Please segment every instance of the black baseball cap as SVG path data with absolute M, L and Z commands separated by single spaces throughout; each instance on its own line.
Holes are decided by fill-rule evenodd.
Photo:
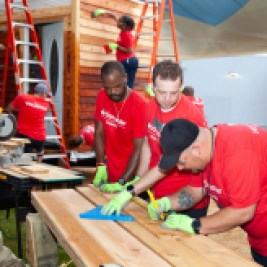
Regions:
M 192 144 L 196 139 L 199 133 L 199 127 L 195 124 L 185 119 L 176 119 L 167 123 L 164 127 L 161 133 L 160 143 L 162 151 L 162 156 L 159 162 L 158 167 L 163 170 L 170 170 L 176 165 L 179 158 L 182 152 Z

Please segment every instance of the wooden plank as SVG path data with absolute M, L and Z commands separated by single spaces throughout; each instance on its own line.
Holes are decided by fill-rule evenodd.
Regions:
M 31 174 L 48 174 L 49 172 L 49 168 L 41 166 L 36 165 L 34 166 L 20 166 L 20 169 L 25 172 Z
M 184 258 L 193 257 L 186 254 L 189 248 L 192 254 L 192 250 L 199 255 L 193 258 L 199 265 L 196 266 L 207 266 L 209 265 L 201 264 L 199 260 L 207 260 L 211 264 L 220 267 L 240 267 L 259 266 L 251 260 L 246 259 L 224 247 L 212 240 L 205 236 L 200 235 L 196 236 L 186 235 L 182 232 L 178 231 L 167 231 L 159 227 L 159 221 L 151 221 L 146 214 L 146 217 L 144 214 L 144 210 L 139 206 L 135 203 L 131 202 L 124 210 L 128 214 L 134 216 L 136 220 L 142 227 L 146 229 L 158 237 L 162 241 L 167 239 L 169 243 L 175 241 L 175 245 L 178 250 L 184 252 Z M 103 194 L 99 192 L 92 186 L 80 188 L 82 187 L 78 187 L 77 189 L 81 194 L 94 203 L 100 204 L 104 204 L 107 199 L 111 199 L 113 196 L 109 194 Z
M 172 266 L 144 245 L 121 227 L 116 222 L 110 221 L 98 221 L 90 220 L 80 219 L 78 214 L 94 207 L 94 206 L 79 194 L 73 190 L 69 189 L 63 190 L 55 190 L 51 192 L 32 192 L 32 203 L 63 246 L 69 254 L 77 266 L 98 266 L 101 264 L 114 263 L 129 267 L 144 266 Z

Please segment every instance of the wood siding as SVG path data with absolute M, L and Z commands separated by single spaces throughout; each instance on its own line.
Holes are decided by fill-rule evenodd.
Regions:
M 104 53 L 103 45 L 112 42 L 116 42 L 119 32 L 119 31 L 113 19 L 101 17 L 93 20 L 90 15 L 92 11 L 98 8 L 103 8 L 112 12 L 118 15 L 129 14 L 135 19 L 136 24 L 138 23 L 142 9 L 142 5 L 134 2 L 122 0 L 118 1 L 119 0 L 82 0 L 80 3 L 80 75 L 79 106 L 79 128 L 81 128 L 88 123 L 92 123 L 94 114 L 96 97 L 101 86 L 100 73 L 100 69 L 104 62 L 115 59 L 115 54 L 113 53 L 108 55 Z M 147 53 L 136 53 L 140 65 L 150 65 L 150 55 Z M 145 38 L 141 37 L 138 43 L 138 48 L 152 48 L 152 37 Z M 148 74 L 147 71 L 143 71 L 139 70 L 137 74 L 136 83 L 146 82 Z M 149 21 L 144 24 L 143 31 L 151 31 L 152 25 L 152 21 Z M 136 90 L 144 91 L 144 87 L 135 87 Z

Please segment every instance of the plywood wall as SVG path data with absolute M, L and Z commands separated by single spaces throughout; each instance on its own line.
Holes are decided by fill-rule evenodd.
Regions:
M 80 47 L 80 79 L 79 102 L 79 127 L 82 127 L 88 123 L 92 122 L 95 109 L 95 102 L 98 91 L 101 87 L 100 74 L 100 69 L 104 62 L 106 61 L 115 59 L 115 53 L 108 55 L 104 53 L 103 45 L 112 42 L 116 42 L 119 32 L 119 30 L 113 20 L 109 18 L 99 17 L 96 19 L 91 19 L 90 12 L 98 8 L 103 8 L 119 15 L 128 14 L 134 18 L 137 25 L 142 9 L 142 4 L 132 2 L 125 0 L 80 0 Z M 139 59 L 140 65 L 150 65 L 150 54 L 146 53 L 136 53 Z M 146 38 L 142 37 L 138 43 L 138 48 L 147 48 L 152 47 L 152 41 L 151 37 Z M 136 82 L 145 82 L 149 73 L 142 71 L 138 71 Z M 151 21 L 144 24 L 143 31 L 151 31 L 152 25 L 152 21 Z M 135 88 L 135 89 L 143 91 L 144 90 L 144 86 Z

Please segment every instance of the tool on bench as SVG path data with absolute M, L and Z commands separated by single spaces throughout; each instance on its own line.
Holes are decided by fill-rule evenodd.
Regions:
M 99 267 L 124 267 L 122 265 L 118 264 L 100 264 Z
M 147 191 L 147 192 L 149 196 L 150 200 L 156 209 L 158 210 L 159 208 L 158 204 L 155 199 L 153 194 L 149 188 Z M 161 220 L 164 220 L 165 218 L 163 213 L 162 212 L 159 216 Z
M 0 141 L 5 141 L 10 139 L 16 132 L 17 127 L 16 120 L 15 116 L 11 114 L 2 113 L 4 109 L 0 108 Z
M 17 126 L 16 119 L 13 114 L 8 114 L 2 113 L 3 109 L 0 109 L 0 167 L 6 168 L 15 165 L 29 165 L 33 159 L 29 155 L 23 154 L 24 148 L 25 143 L 30 141 L 27 140 L 12 138 L 16 132 Z
M 105 215 L 101 213 L 102 206 L 100 205 L 86 212 L 82 213 L 80 213 L 79 217 L 82 218 L 96 220 L 104 220 L 121 221 L 126 221 L 130 222 L 134 221 L 134 217 L 132 216 L 127 215 L 123 214 L 117 215 L 114 214 L 110 215 Z

